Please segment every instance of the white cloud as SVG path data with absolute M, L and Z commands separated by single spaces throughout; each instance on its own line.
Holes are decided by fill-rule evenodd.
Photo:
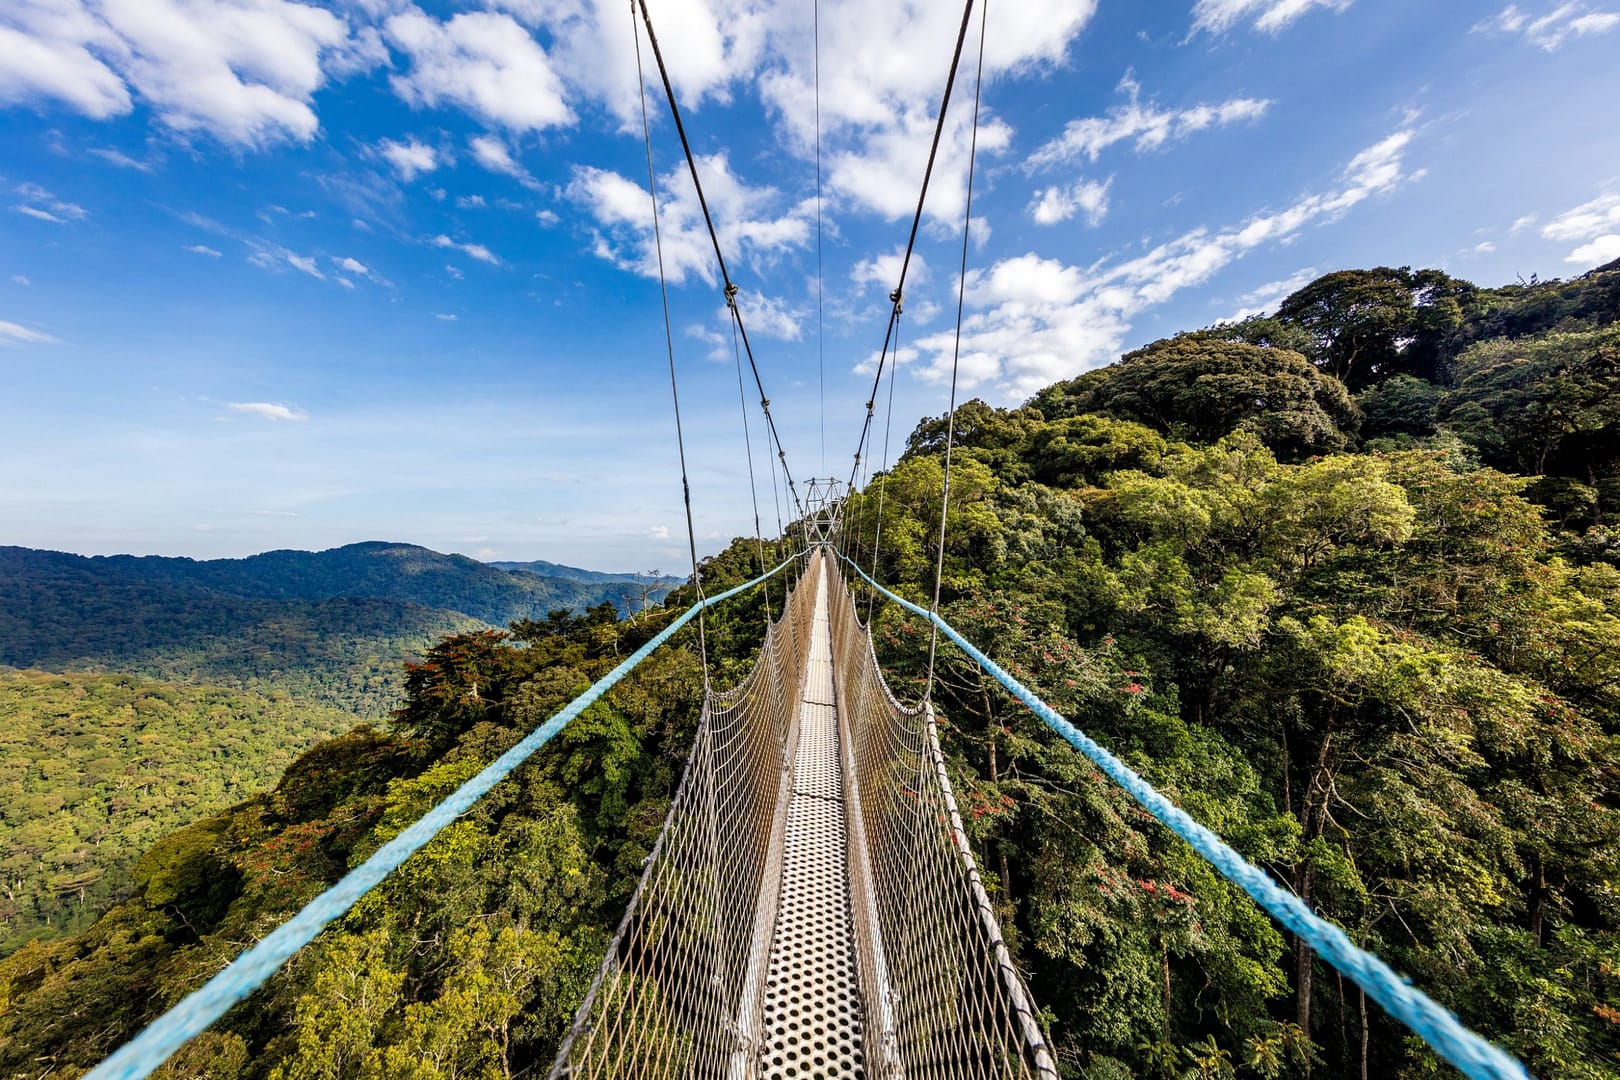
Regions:
M 11 278 L 12 282 L 20 286 L 27 286 L 31 285 L 31 281 L 27 276 L 20 274 L 14 274 Z
M 827 194 L 896 220 L 914 213 L 917 187 L 922 178 L 944 82 L 944 58 L 949 57 L 960 25 L 960 8 L 944 3 L 881 4 L 860 0 L 825 0 L 820 7 L 820 119 Z M 757 84 L 767 106 L 776 115 L 791 151 L 809 157 L 817 131 L 811 17 L 807 4 L 780 2 L 771 10 L 768 49 Z M 1029 0 L 995 9 L 983 69 L 987 81 L 1009 72 L 1062 63 L 1073 41 L 1095 12 L 1095 0 Z M 974 57 L 971 45 L 964 54 L 925 211 L 937 221 L 960 221 L 965 200 Z M 979 120 L 979 153 L 991 158 L 1010 147 L 1012 129 L 986 110 Z
M 104 23 L 79 4 L 30 3 L 25 0 L 0 15 L 0 77 L 0 103 L 30 103 L 43 99 L 58 99 L 92 118 L 103 119 L 131 112 L 134 103 L 123 79 L 89 49 L 117 51 L 118 38 Z
M 739 292 L 737 303 L 750 334 L 786 341 L 797 341 L 802 339 L 803 322 L 809 313 L 804 308 L 791 305 L 785 300 L 756 293 Z M 720 308 L 720 317 L 727 318 L 725 308 Z
M 899 281 L 904 255 L 904 245 L 896 247 L 893 252 L 859 260 L 851 270 L 851 280 L 864 291 L 867 286 L 878 285 L 887 295 Z M 914 252 L 909 265 L 906 269 L 908 285 L 914 287 L 928 281 L 930 269 L 923 256 Z
M 184 250 L 188 252 L 214 258 L 221 258 L 222 252 L 206 245 L 198 244 L 185 246 Z
M 523 26 L 506 14 L 490 12 L 463 12 L 442 23 L 413 8 L 388 18 L 384 24 L 387 40 L 410 57 L 410 71 L 390 77 L 397 95 L 413 106 L 455 105 L 492 124 L 514 131 L 535 131 L 571 123 L 575 117 L 564 100 L 562 85 L 544 50 Z
M 418 176 L 435 170 L 440 165 L 439 154 L 433 147 L 412 138 L 408 142 L 400 143 L 390 139 L 383 139 L 378 145 L 377 150 L 388 162 L 400 179 L 407 182 L 412 181 Z
M 1049 225 L 1068 220 L 1083 211 L 1089 225 L 1094 227 L 1100 224 L 1106 215 L 1109 207 L 1108 197 L 1112 179 L 1102 182 L 1078 180 L 1068 186 L 1052 186 L 1038 192 L 1027 209 L 1037 224 Z
M 229 403 L 228 407 L 234 411 L 255 415 L 274 422 L 300 422 L 308 419 L 308 414 L 279 403 L 257 402 L 244 402 L 242 403 Z
M 482 135 L 471 138 L 469 145 L 475 159 L 488 170 L 515 178 L 528 185 L 534 185 L 532 177 L 513 157 L 509 148 L 503 140 L 489 135 Z
M 1512 3 L 1496 15 L 1480 22 L 1473 27 L 1474 32 L 1516 34 L 1545 51 L 1557 51 L 1569 38 L 1607 33 L 1620 27 L 1620 12 L 1591 10 L 1584 3 L 1565 1 L 1540 17 L 1533 17 Z
M 1258 119 L 1272 105 L 1268 99 L 1236 98 L 1217 104 L 1201 103 L 1184 109 L 1164 109 L 1154 101 L 1142 102 L 1140 85 L 1128 71 L 1117 87 L 1128 97 L 1126 102 L 1110 107 L 1105 116 L 1079 118 L 1068 122 L 1062 134 L 1042 145 L 1028 160 L 1028 167 L 1043 167 L 1075 161 L 1082 157 L 1095 162 L 1103 150 L 1121 141 L 1134 140 L 1135 149 L 1140 152 L 1157 149 L 1169 142 L 1181 140 L 1198 131 Z
M 37 220 L 58 224 L 63 224 L 84 219 L 89 214 L 82 206 L 56 198 L 50 191 L 35 183 L 24 183 L 16 186 L 15 191 L 24 201 L 14 207 L 16 211 Z
M 964 284 L 971 313 L 963 319 L 960 383 L 965 389 L 988 383 L 1005 399 L 1023 397 L 1052 382 L 1107 363 L 1117 355 L 1136 316 L 1184 289 L 1202 283 L 1255 247 L 1287 240 L 1308 225 L 1332 221 L 1362 201 L 1415 179 L 1420 173 L 1406 169 L 1403 156 L 1413 132 L 1399 131 L 1356 155 L 1341 173 L 1340 183 L 1328 191 L 1307 195 L 1279 210 L 1262 212 L 1226 229 L 1196 228 L 1133 259 L 1078 268 L 1031 253 L 999 261 L 987 269 L 970 271 Z M 917 365 L 920 376 L 933 382 L 949 379 L 954 330 L 943 330 L 915 342 L 929 360 Z
M 448 322 L 455 322 L 458 318 L 456 314 L 452 313 L 435 313 L 434 317 L 438 320 Z
M 1496 243 L 1492 241 L 1482 241 L 1474 246 L 1471 250 L 1472 254 L 1482 255 L 1494 253 L 1497 249 Z
M 1541 234 L 1545 239 L 1563 242 L 1588 239 L 1604 232 L 1620 229 L 1620 192 L 1609 192 L 1559 215 L 1542 228 Z
M 457 242 L 446 235 L 440 234 L 432 239 L 431 243 L 436 247 L 457 250 L 477 260 L 498 266 L 502 261 L 486 247 L 480 244 Z M 459 272 L 453 272 L 459 277 Z
M 552 227 L 560 223 L 560 218 L 555 212 L 548 209 L 536 210 L 536 220 L 543 227 Z
M 659 540 L 668 540 L 670 537 L 670 531 L 668 527 L 664 525 L 651 526 L 646 530 L 646 534 L 649 538 Z
M 351 257 L 345 257 L 336 260 L 337 265 L 343 270 L 357 275 L 369 277 L 372 272 L 363 264 Z
M 475 195 L 469 196 L 458 196 L 456 199 L 456 206 L 461 209 L 479 209 L 484 208 L 487 204 L 482 195 Z
M 1193 35 L 1202 30 L 1217 34 L 1224 33 L 1239 22 L 1250 21 L 1255 29 L 1268 33 L 1276 33 L 1317 6 L 1339 12 L 1348 7 L 1352 0 L 1197 0 L 1193 10 Z
M 781 199 L 775 188 L 746 186 L 733 172 L 724 152 L 697 158 L 706 197 L 728 262 L 749 261 L 763 265 L 785 251 L 808 245 L 814 210 L 813 200 L 776 211 Z M 650 198 L 646 189 L 618 173 L 580 165 L 565 195 L 588 210 L 600 229 L 592 251 L 620 267 L 654 278 L 659 274 Z M 664 270 L 670 281 L 681 282 L 693 271 L 710 283 L 718 277 L 712 247 L 688 170 L 682 164 L 659 178 L 659 208 Z
M 1284 279 L 1265 283 L 1237 298 L 1239 309 L 1222 322 L 1239 322 L 1247 318 L 1271 314 L 1285 298 L 1316 279 L 1318 274 L 1315 268 L 1304 268 Z
M 1587 266 L 1601 265 L 1620 258 L 1620 234 L 1611 233 L 1599 236 L 1573 251 L 1564 261 Z
M 292 252 L 285 252 L 284 256 L 287 262 L 295 268 L 304 273 L 320 280 L 326 280 L 325 276 L 319 269 L 314 258 L 299 255 Z
M 135 159 L 114 148 L 89 148 L 89 153 L 121 168 L 126 168 L 144 172 L 152 172 L 152 165 Z
M 53 344 L 58 343 L 58 339 L 44 333 L 10 321 L 0 320 L 0 346 L 8 346 L 20 343 Z
M 0 28 L 0 53 L 9 58 L 0 77 L 0 99 L 22 102 L 54 97 L 97 119 L 129 113 L 136 94 L 164 125 L 183 133 L 205 133 L 237 146 L 259 146 L 283 140 L 309 142 L 319 126 L 310 102 L 325 80 L 327 68 L 358 65 L 365 46 L 351 37 L 346 20 L 320 7 L 284 0 L 100 0 L 94 4 L 81 0 L 25 0 L 11 11 Z

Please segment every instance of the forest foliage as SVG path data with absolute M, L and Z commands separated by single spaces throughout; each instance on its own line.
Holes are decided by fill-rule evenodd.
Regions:
M 968 637 L 1254 861 L 1543 1077 L 1620 1078 L 1620 755 L 1620 431 L 1610 394 L 1620 266 L 1571 281 L 1482 289 L 1435 271 L 1383 268 L 1326 275 L 1284 302 L 1277 316 L 1177 335 L 1006 410 L 971 401 L 956 413 L 942 613 Z M 693 733 L 702 682 L 690 633 L 653 657 L 171 1065 L 168 1078 L 514 1077 L 543 1071 L 651 849 Z M 953 651 L 942 648 L 936 697 L 952 776 L 985 880 L 1068 1077 L 1427 1077 L 1447 1074 L 1436 1058 Z M 504 749 L 672 617 L 661 610 L 620 622 L 605 608 L 446 637 L 411 668 L 393 726 L 324 742 L 290 767 L 276 788 L 161 840 L 135 867 L 136 893 L 75 939 L 29 945 L 0 963 L 0 1076 L 71 1077 L 82 1071 Z M 931 593 L 947 424 L 932 417 L 913 431 L 902 459 L 846 505 L 844 549 L 900 594 Z M 745 672 L 776 586 L 714 611 L 705 628 L 717 683 Z M 928 644 L 923 623 L 878 603 L 873 628 L 886 673 L 902 698 L 920 694 Z M 747 580 L 761 560 L 751 539 L 703 563 L 711 588 Z
M 164 683 L 134 676 L 0 671 L 0 818 L 0 957 L 31 939 L 64 935 L 84 929 L 114 900 L 129 894 L 131 867 L 143 852 L 176 828 L 213 814 L 270 786 L 292 760 L 315 743 L 348 730 L 355 722 L 350 714 L 293 701 L 287 695 L 263 696 L 225 688 Z

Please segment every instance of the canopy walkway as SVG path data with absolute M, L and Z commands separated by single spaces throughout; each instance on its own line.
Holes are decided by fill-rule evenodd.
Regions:
M 890 373 L 890 417 L 905 283 L 975 0 L 966 0 L 930 150 L 848 483 L 813 480 L 802 499 L 777 428 L 646 2 L 635 0 L 632 16 L 651 209 L 693 583 L 702 591 L 681 420 L 637 12 L 646 31 L 711 243 L 732 328 L 761 575 L 731 590 L 701 599 L 631 656 L 86 1075 L 88 1080 L 140 1080 L 270 978 L 287 960 L 703 611 L 801 564 L 798 555 L 766 571 L 742 366 L 746 355 L 766 428 L 773 498 L 781 480 L 806 547 L 801 575 L 748 676 L 734 690 L 707 693 L 689 763 L 639 885 L 551 1070 L 552 1078 L 967 1078 L 1057 1077 L 1058 1072 L 1023 981 L 1008 953 L 961 826 L 928 700 L 907 708 L 888 690 L 838 562 L 849 563 L 872 591 L 932 624 L 929 688 L 939 636 L 948 640 L 1300 940 L 1474 1080 L 1525 1080 L 1524 1068 L 1347 937 L 1016 680 L 939 616 L 956 415 L 955 396 L 982 76 L 975 79 L 953 356 L 932 606 L 926 609 L 887 590 L 837 549 L 842 497 L 859 489 L 883 373 Z M 882 544 L 883 485 L 879 484 L 873 554 Z M 982 74 L 986 18 L 981 7 L 978 56 Z M 888 419 L 881 472 L 888 470 Z
M 687 771 L 641 882 L 552 1072 L 552 1077 L 960 1077 L 1053 1077 L 1057 1075 L 1021 977 L 1012 965 L 965 839 L 929 709 L 901 706 L 883 682 L 869 639 L 833 558 L 816 549 L 748 678 L 733 691 L 708 695 Z

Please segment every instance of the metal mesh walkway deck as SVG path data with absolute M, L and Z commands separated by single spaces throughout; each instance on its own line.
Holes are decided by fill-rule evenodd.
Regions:
M 837 711 L 833 691 L 833 669 L 825 566 L 818 566 L 814 583 L 816 597 L 795 750 L 792 756 L 793 786 L 787 810 L 778 910 L 764 993 L 762 1075 L 768 1078 L 862 1075 L 862 1016 L 854 945 L 847 860 L 847 838 Z
M 731 691 L 709 694 L 686 772 L 640 884 L 551 1072 L 551 1077 L 702 1077 L 717 1080 L 827 1080 L 834 1077 L 929 1078 L 1056 1078 L 1055 1069 L 1021 978 L 1009 958 L 961 825 L 930 710 L 900 705 L 883 681 L 864 627 L 833 560 L 817 548 L 747 678 Z

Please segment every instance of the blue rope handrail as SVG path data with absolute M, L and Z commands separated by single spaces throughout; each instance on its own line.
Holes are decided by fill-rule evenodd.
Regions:
M 285 962 L 330 923 L 345 914 L 362 897 L 558 733 L 702 610 L 746 591 L 778 574 L 801 556 L 801 551 L 749 582 L 694 604 L 671 624 L 540 726 L 298 912 L 84 1076 L 84 1080 L 143 1080 L 185 1044 L 266 982 Z
M 1231 882 L 1239 886 L 1264 909 L 1349 978 L 1471 1080 L 1530 1080 L 1526 1067 L 1505 1052 L 1461 1024 L 1455 1015 L 1419 990 L 1372 953 L 1357 947 L 1341 929 L 1317 915 L 1297 896 L 1286 889 L 1160 793 L 1150 783 L 1062 716 L 989 658 L 940 617 L 884 588 L 839 550 L 838 556 L 874 589 L 907 610 L 930 621 L 993 678 L 1133 797 L 1144 809 L 1182 838 Z

